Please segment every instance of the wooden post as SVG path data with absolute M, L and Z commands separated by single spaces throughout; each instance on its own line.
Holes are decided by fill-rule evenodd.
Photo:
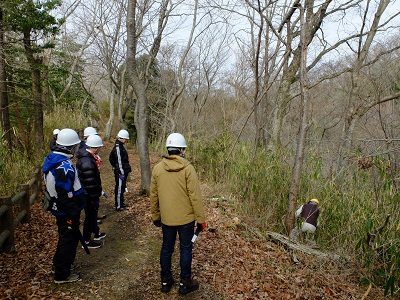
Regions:
M 35 181 L 33 185 L 34 191 L 33 190 L 34 194 L 36 191 L 36 195 L 37 195 L 34 201 L 34 202 L 38 202 L 40 199 L 40 197 L 39 197 L 42 190 L 42 174 L 40 166 L 38 166 L 34 173 L 32 177 L 36 180 Z
M 0 207 L 4 205 L 7 207 L 6 211 L 4 214 L 0 215 L 0 236 L 3 237 L 4 235 L 4 240 L 1 247 L 1 252 L 10 252 L 15 250 L 14 239 L 13 213 L 12 212 L 12 202 L 11 197 L 0 197 Z
M 21 201 L 20 204 L 21 211 L 25 210 L 26 212 L 25 216 L 22 218 L 21 223 L 29 223 L 31 217 L 30 204 L 30 191 L 29 186 L 28 184 L 24 184 L 22 185 L 21 186 L 21 190 L 25 192 L 25 193 L 24 197 L 19 201 Z
M 42 190 L 42 181 L 43 177 L 42 174 L 41 167 L 39 164 L 36 175 L 37 181 L 37 186 L 36 184 L 37 189 L 37 193 L 38 192 Z

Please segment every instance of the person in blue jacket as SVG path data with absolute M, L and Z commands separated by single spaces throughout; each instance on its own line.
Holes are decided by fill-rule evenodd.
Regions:
M 61 130 L 58 134 L 56 143 L 57 145 L 56 149 L 46 156 L 42 169 L 47 191 L 54 200 L 52 208 L 52 213 L 56 218 L 59 236 L 56 250 L 53 258 L 54 276 L 54 282 L 58 284 L 73 282 L 80 280 L 79 274 L 71 272 L 71 267 L 75 259 L 79 236 L 80 213 L 84 206 L 85 202 L 83 191 L 77 173 L 76 169 L 71 160 L 75 147 L 80 141 L 78 134 L 72 129 L 67 128 Z

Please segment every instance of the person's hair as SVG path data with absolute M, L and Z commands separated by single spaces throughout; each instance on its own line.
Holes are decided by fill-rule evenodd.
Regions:
M 167 147 L 168 155 L 179 155 L 181 152 L 182 151 L 178 148 L 173 147 L 169 147 L 168 149 Z

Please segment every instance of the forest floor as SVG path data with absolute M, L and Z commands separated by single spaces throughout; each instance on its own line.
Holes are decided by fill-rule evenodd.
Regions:
M 200 234 L 193 247 L 193 263 L 192 272 L 200 284 L 199 290 L 184 296 L 179 295 L 177 283 L 167 295 L 161 292 L 159 257 L 162 236 L 160 228 L 153 226 L 150 211 L 149 198 L 138 194 L 140 183 L 140 172 L 138 155 L 130 144 L 128 150 L 133 171 L 128 180 L 128 191 L 125 195 L 129 210 L 116 212 L 114 208 L 114 177 L 107 157 L 113 144 L 107 144 L 99 155 L 103 158 L 102 173 L 103 188 L 109 195 L 109 199 L 102 198 L 99 215 L 106 214 L 100 229 L 108 235 L 102 240 L 103 246 L 98 249 L 91 249 L 91 254 L 87 255 L 79 244 L 76 260 L 76 272 L 81 274 L 82 280 L 75 283 L 59 285 L 53 283 L 53 277 L 50 271 L 57 240 L 57 229 L 54 216 L 42 210 L 39 203 L 33 205 L 31 223 L 18 226 L 16 230 L 16 250 L 12 253 L 0 253 L 0 299 L 185 299 L 358 299 L 384 299 L 382 290 L 375 287 L 370 288 L 358 285 L 362 272 L 356 266 L 347 262 L 336 262 L 296 252 L 297 264 L 293 260 L 293 253 L 280 246 L 253 235 L 231 221 L 234 217 L 228 204 L 212 199 L 217 193 L 212 187 L 202 183 L 202 190 L 208 228 L 213 228 Z M 179 283 L 179 251 L 178 242 L 173 258 L 173 268 L 175 279 Z M 161 159 L 155 156 L 151 160 L 152 166 Z

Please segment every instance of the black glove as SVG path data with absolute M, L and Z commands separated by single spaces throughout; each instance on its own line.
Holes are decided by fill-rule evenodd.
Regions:
M 161 227 L 162 225 L 161 220 L 155 220 L 157 221 L 153 221 L 153 224 L 157 227 Z

